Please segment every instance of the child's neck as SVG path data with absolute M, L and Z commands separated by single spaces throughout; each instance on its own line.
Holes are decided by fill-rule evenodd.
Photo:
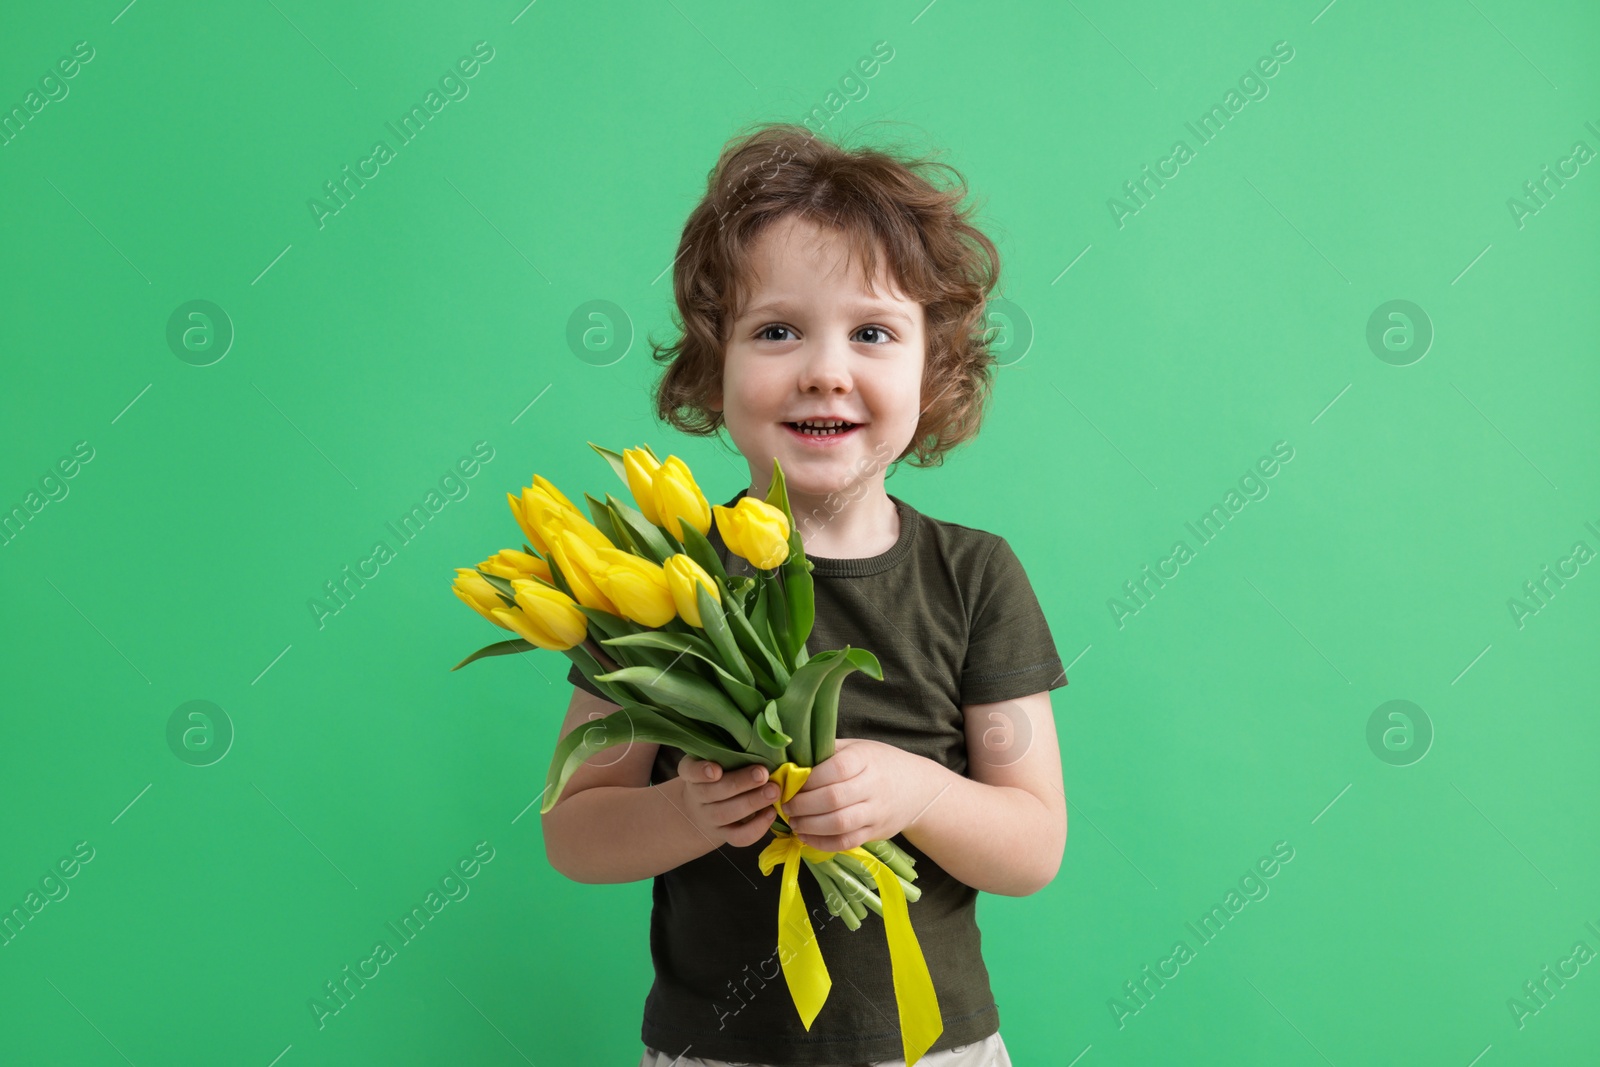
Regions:
M 790 507 L 807 556 L 835 559 L 870 558 L 888 552 L 898 541 L 900 530 L 899 512 L 880 481 L 868 486 L 856 485 L 849 490 L 812 497 L 786 486 Z M 745 494 L 765 501 L 769 488 L 751 485 Z

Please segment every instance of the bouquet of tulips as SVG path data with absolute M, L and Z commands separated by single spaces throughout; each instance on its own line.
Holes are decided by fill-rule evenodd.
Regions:
M 619 453 L 591 444 L 629 488 L 637 509 L 608 493 L 604 502 L 586 494 L 592 523 L 550 482 L 537 474 L 519 498 L 507 493 L 513 515 L 532 546 L 501 550 L 472 569 L 458 568 L 453 591 L 484 618 L 519 636 L 477 650 L 453 670 L 482 657 L 541 648 L 564 652 L 620 710 L 564 737 L 556 748 L 540 813 L 551 811 L 570 776 L 591 755 L 634 740 L 667 744 L 729 770 L 761 762 L 771 773 L 787 762 L 808 770 L 834 753 L 839 691 L 846 674 L 858 669 L 881 681 L 881 668 L 872 652 L 846 647 L 808 656 L 805 644 L 815 618 L 811 569 L 792 519 L 779 463 L 766 501 L 746 496 L 733 508 L 709 505 L 685 463 L 674 455 L 660 463 L 647 445 Z M 847 852 L 825 861 L 805 860 L 833 912 L 856 930 L 868 910 L 884 914 L 870 871 Z M 888 840 L 864 845 L 895 872 L 909 901 L 918 899 L 913 858 Z M 764 573 L 730 579 L 706 536 L 713 520 L 730 551 Z
M 473 568 L 458 568 L 453 592 L 485 619 L 517 635 L 469 654 L 455 669 L 480 658 L 541 648 L 563 652 L 620 709 L 564 736 L 555 747 L 540 813 L 551 811 L 575 769 L 596 753 L 637 740 L 671 746 L 730 770 L 760 762 L 780 789 L 777 810 L 801 788 L 812 768 L 834 754 L 840 687 L 853 669 L 882 680 L 881 667 L 872 652 L 847 646 L 809 656 L 805 645 L 814 621 L 814 585 L 777 460 L 767 500 L 743 496 L 733 508 L 709 505 L 686 464 L 674 455 L 660 462 L 648 446 L 617 452 L 590 443 L 629 489 L 635 507 L 608 493 L 602 501 L 585 493 L 592 523 L 549 481 L 539 476 L 508 502 L 530 545 L 500 551 Z M 830 911 L 855 931 L 870 909 L 885 919 L 908 1063 L 914 1063 L 942 1029 L 936 998 L 905 907 L 919 898 L 913 857 L 886 839 L 841 852 L 822 852 L 801 844 L 781 817 L 773 821 L 774 840 L 759 857 L 763 875 L 782 864 L 778 939 L 789 987 L 808 1030 L 831 985 L 795 880 L 802 862 L 821 888 Z M 730 577 L 706 536 L 713 521 L 730 552 L 749 562 L 758 575 Z

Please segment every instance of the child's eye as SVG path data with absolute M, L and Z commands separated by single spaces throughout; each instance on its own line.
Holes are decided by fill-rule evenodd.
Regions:
M 885 344 L 894 340 L 893 335 L 885 328 L 873 324 L 859 328 L 856 332 L 857 336 L 869 333 L 879 335 L 878 339 L 869 341 L 870 344 Z M 760 329 L 756 336 L 756 340 L 777 342 L 787 338 L 770 336 L 774 330 L 793 334 L 791 327 L 780 324 L 768 324 Z

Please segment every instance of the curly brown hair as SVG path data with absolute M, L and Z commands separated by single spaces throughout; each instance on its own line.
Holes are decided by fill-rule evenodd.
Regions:
M 653 396 L 658 418 L 688 435 L 715 436 L 723 425 L 722 412 L 706 405 L 721 389 L 724 353 L 732 327 L 751 295 L 750 249 L 767 226 L 792 214 L 844 236 L 850 262 L 862 259 L 868 281 L 876 277 L 879 248 L 886 254 L 889 276 L 907 297 L 924 305 L 926 347 L 921 394 L 927 401 L 910 443 L 894 463 L 910 455 L 913 467 L 939 466 L 945 454 L 976 435 L 991 394 L 994 360 L 985 323 L 986 301 L 999 282 L 999 257 L 994 243 L 970 221 L 974 209 L 962 206 L 968 191 L 961 174 L 933 156 L 911 156 L 893 149 L 847 149 L 793 123 L 762 123 L 727 142 L 709 176 L 706 193 L 684 226 L 673 270 L 676 327 L 682 335 L 670 344 L 651 344 L 654 360 L 666 367 Z M 947 171 L 953 182 L 941 187 L 924 174 Z

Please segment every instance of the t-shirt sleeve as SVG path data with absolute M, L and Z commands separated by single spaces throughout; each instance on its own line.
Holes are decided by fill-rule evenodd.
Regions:
M 961 679 L 961 700 L 964 705 L 997 702 L 1057 688 L 1068 683 L 1047 622 L 1023 566 L 1005 539 L 999 537 L 980 571 L 971 602 L 967 652 Z

